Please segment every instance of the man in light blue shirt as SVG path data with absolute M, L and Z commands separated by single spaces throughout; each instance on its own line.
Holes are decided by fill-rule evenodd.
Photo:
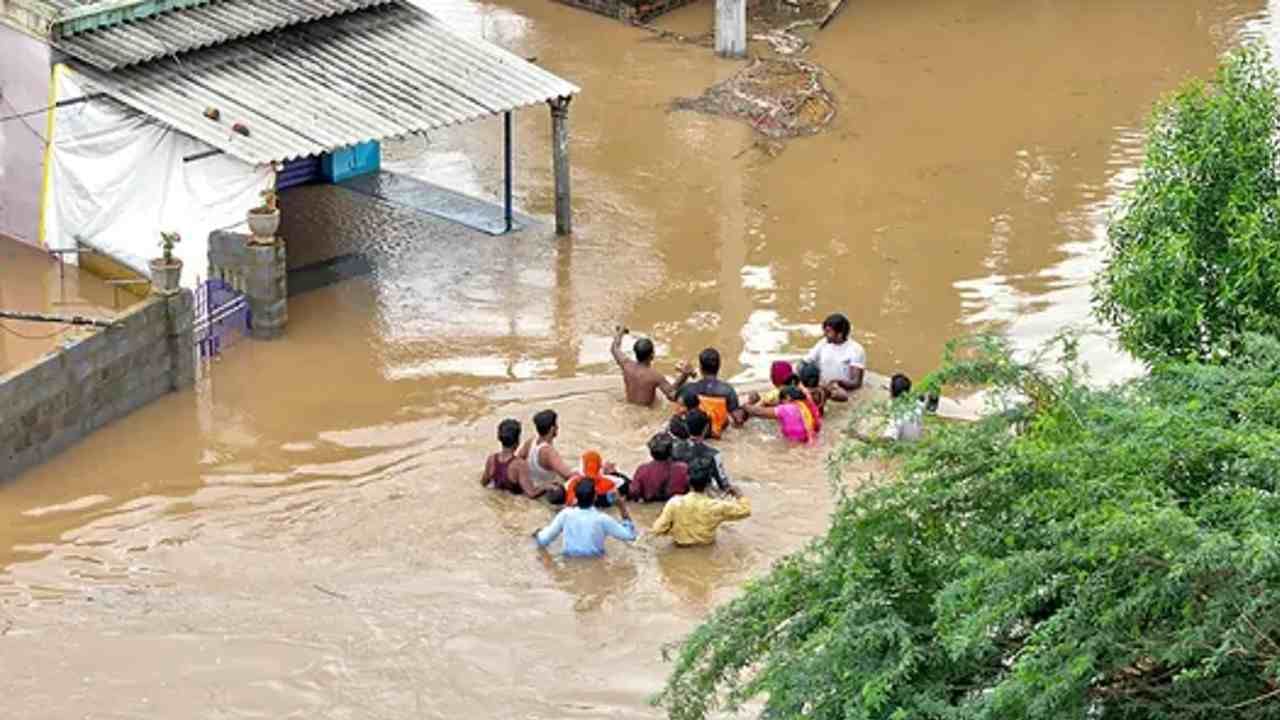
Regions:
M 575 483 L 576 507 L 569 507 L 560 511 L 549 525 L 533 534 L 539 547 L 546 547 L 563 533 L 562 555 L 566 557 L 599 557 L 605 555 L 605 537 L 610 536 L 623 541 L 630 542 L 636 540 L 636 532 L 625 503 L 620 494 L 616 501 L 622 520 L 618 522 L 595 507 L 595 486 L 589 478 Z

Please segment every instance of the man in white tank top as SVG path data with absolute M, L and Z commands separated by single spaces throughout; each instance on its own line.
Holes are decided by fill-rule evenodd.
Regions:
M 518 455 L 523 458 L 527 459 L 532 480 L 535 485 L 554 482 L 559 483 L 566 481 L 574 474 L 572 469 L 567 465 L 553 445 L 553 441 L 558 434 L 558 416 L 553 410 L 547 409 L 533 415 L 533 422 L 539 437 L 525 442 Z

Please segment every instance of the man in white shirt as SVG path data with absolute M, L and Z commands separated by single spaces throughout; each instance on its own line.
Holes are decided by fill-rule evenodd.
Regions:
M 904 407 L 895 403 L 891 408 L 887 424 L 878 436 L 869 435 L 856 428 L 851 430 L 851 434 L 860 441 L 868 444 L 879 445 L 902 442 L 918 442 L 924 434 L 924 416 L 928 401 L 922 397 L 913 405 Z M 905 374 L 897 373 L 890 380 L 890 396 L 894 402 L 911 391 L 911 381 Z
M 896 442 L 914 442 L 920 440 L 923 434 L 924 426 L 925 398 L 921 398 L 914 406 L 907 410 L 900 410 L 894 413 L 888 426 L 882 436 L 884 439 Z M 897 373 L 890 380 L 890 396 L 893 401 L 910 392 L 912 385 L 910 380 L 905 374 Z
M 817 364 L 820 370 L 822 386 L 834 383 L 847 392 L 861 388 L 866 364 L 866 354 L 864 348 L 849 337 L 851 329 L 849 320 L 842 313 L 836 313 L 827 317 L 823 323 L 824 338 L 805 356 L 805 360 Z

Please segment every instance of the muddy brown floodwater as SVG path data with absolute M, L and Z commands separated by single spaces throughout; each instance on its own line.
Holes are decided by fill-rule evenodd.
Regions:
M 1088 317 L 1088 293 L 1106 212 L 1139 160 L 1143 120 L 1155 99 L 1189 76 L 1209 73 L 1219 55 L 1248 35 L 1272 36 L 1273 10 L 1257 2 L 1120 0 L 1103 3 L 948 0 L 851 2 L 806 57 L 826 68 L 841 110 L 828 133 L 790 142 L 775 159 L 754 149 L 751 130 L 730 120 L 667 110 L 674 97 L 694 97 L 738 68 L 704 50 L 542 0 L 514 0 L 507 4 L 431 3 L 441 15 L 576 81 L 584 90 L 571 109 L 577 237 L 426 244 L 383 227 L 366 229 L 374 273 L 294 298 L 287 340 L 239 343 L 209 368 L 196 390 L 164 398 L 0 488 L 0 697 L 10 718 L 274 718 L 653 717 L 646 701 L 665 677 L 660 652 L 774 560 L 822 531 L 831 506 L 819 448 L 787 449 L 763 427 L 753 427 L 724 442 L 728 466 L 754 501 L 755 517 L 725 530 L 714 548 L 678 552 L 653 539 L 614 548 L 603 562 L 562 562 L 533 551 L 526 535 L 552 515 L 547 507 L 480 490 L 475 481 L 498 419 L 552 406 L 562 415 L 562 444 L 573 453 L 595 446 L 630 470 L 662 413 L 625 407 L 608 363 L 608 330 L 616 319 L 659 339 L 664 359 L 718 345 L 735 379 L 759 380 L 772 356 L 806 349 L 822 314 L 844 308 L 878 371 L 927 372 L 948 336 L 990 326 L 1026 347 Z M 499 125 L 493 120 L 395 148 L 394 168 L 492 198 L 500 188 Z M 546 109 L 532 109 L 517 122 L 518 203 L 545 217 L 552 207 Z M 1100 337 L 1084 346 L 1100 381 L 1133 371 Z M 661 21 L 681 33 L 704 30 L 711 4 L 702 1 Z
M 60 266 L 58 262 L 40 249 L 0 234 L 0 309 L 25 313 L 92 318 L 108 318 L 137 301 L 136 297 L 123 289 L 115 290 L 101 279 L 89 273 L 82 273 L 73 265 Z M 0 319 L 0 376 L 15 370 L 54 349 L 60 342 L 96 332 L 93 328 L 8 319 Z

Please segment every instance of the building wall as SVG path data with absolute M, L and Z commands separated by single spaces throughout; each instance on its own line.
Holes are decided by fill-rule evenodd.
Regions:
M 0 122 L 0 232 L 30 243 L 36 243 L 38 235 L 40 194 L 43 174 L 44 137 L 47 125 L 47 113 L 42 112 L 22 119 Z M 50 48 L 38 40 L 0 24 L 0 117 L 48 106 L 51 59 Z
M 170 392 L 195 384 L 195 351 L 193 333 L 193 294 L 188 290 L 169 297 L 154 295 L 119 316 L 120 325 L 105 329 L 0 376 L 0 480 L 7 479 L 69 447 L 93 431 Z
M 694 0 L 558 0 L 563 3 L 629 22 L 647 22 L 669 11 L 688 4 Z

